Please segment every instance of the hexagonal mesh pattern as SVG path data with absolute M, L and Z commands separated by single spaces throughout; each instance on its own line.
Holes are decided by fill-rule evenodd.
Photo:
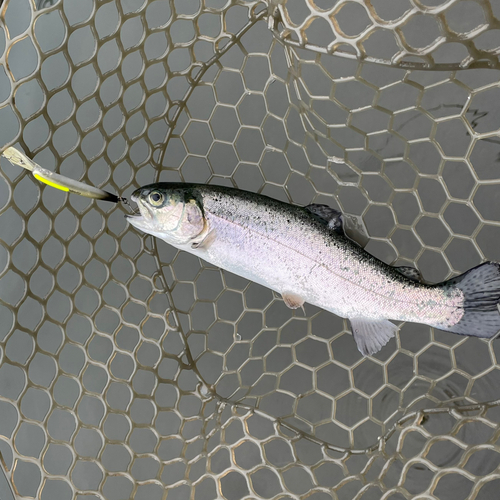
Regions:
M 500 45 L 499 26 L 500 6 L 496 3 L 485 0 L 302 0 L 270 0 L 272 17 L 269 24 L 277 38 L 289 45 L 353 59 L 359 59 L 402 68 L 447 70 L 469 68 L 499 68 L 498 49 Z
M 44 187 L 2 157 L 0 175 L 0 449 L 7 478 L 19 496 L 44 499 L 240 499 L 244 498 L 334 500 L 391 498 L 494 499 L 500 483 L 499 407 L 500 343 L 460 337 L 415 324 L 404 324 L 395 340 L 373 357 L 361 358 L 344 320 L 309 305 L 301 312 L 291 312 L 274 293 L 136 232 L 125 224 L 126 207 L 94 202 Z M 298 204 L 327 203 L 347 213 L 350 229 L 368 251 L 387 262 L 417 266 L 427 280 L 437 282 L 486 260 L 500 260 L 499 107 L 498 70 L 449 71 L 459 65 L 498 65 L 494 42 L 499 22 L 496 2 L 485 1 L 364 1 L 227 2 L 223 0 L 67 0 L 51 5 L 49 1 L 5 0 L 0 11 L 0 148 L 17 144 L 42 166 L 126 196 L 136 187 L 159 179 L 232 185 Z M 323 36 L 317 18 L 334 30 L 315 47 L 335 51 L 341 35 L 356 57 L 341 58 L 299 48 L 308 29 Z M 399 68 L 362 62 L 376 34 L 384 31 L 405 48 L 381 61 Z M 415 64 L 448 71 L 402 70 L 414 45 L 405 29 L 420 21 L 433 26 L 411 29 L 420 37 L 430 35 Z M 446 41 L 467 48 L 469 55 L 461 59 L 435 56 Z M 487 48 L 478 44 L 487 35 L 493 40 Z

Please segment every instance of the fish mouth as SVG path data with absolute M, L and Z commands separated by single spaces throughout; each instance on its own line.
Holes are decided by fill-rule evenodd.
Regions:
M 147 226 L 147 222 L 144 216 L 141 214 L 134 215 L 126 214 L 125 217 L 128 223 L 140 230 L 146 230 Z
M 132 201 L 137 204 L 137 209 L 140 213 L 129 214 L 125 214 L 125 217 L 128 223 L 129 223 L 138 229 L 145 231 L 148 225 L 148 221 L 143 212 L 144 205 L 140 203 L 139 194 L 139 190 L 136 190 L 131 196 Z

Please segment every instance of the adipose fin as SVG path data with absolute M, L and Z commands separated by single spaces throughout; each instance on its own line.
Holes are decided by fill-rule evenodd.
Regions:
M 407 266 L 402 266 L 398 267 L 393 268 L 404 276 L 414 281 L 418 282 L 422 282 L 424 281 L 421 274 L 419 270 L 415 268 Z

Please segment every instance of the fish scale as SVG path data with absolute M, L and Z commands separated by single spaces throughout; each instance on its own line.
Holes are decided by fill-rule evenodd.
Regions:
M 217 266 L 265 286 L 281 294 L 289 307 L 296 308 L 307 302 L 350 320 L 358 347 L 363 354 L 373 354 L 393 337 L 398 328 L 387 320 L 417 322 L 461 334 L 490 337 L 500 330 L 500 315 L 496 306 L 500 299 L 500 267 L 494 263 L 486 263 L 448 282 L 432 285 L 418 282 L 372 256 L 346 236 L 339 227 L 339 215 L 334 209 L 295 206 L 261 195 L 226 187 L 176 183 L 159 183 L 140 188 L 131 196 L 138 204 L 141 215 L 128 218 L 129 222 L 142 231 L 156 236 Z

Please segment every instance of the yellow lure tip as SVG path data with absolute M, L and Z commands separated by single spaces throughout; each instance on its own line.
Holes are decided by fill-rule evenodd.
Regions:
M 58 184 L 47 179 L 38 174 L 35 173 L 34 176 L 36 179 L 52 187 L 60 190 L 65 192 L 69 192 L 69 188 L 65 186 Z

